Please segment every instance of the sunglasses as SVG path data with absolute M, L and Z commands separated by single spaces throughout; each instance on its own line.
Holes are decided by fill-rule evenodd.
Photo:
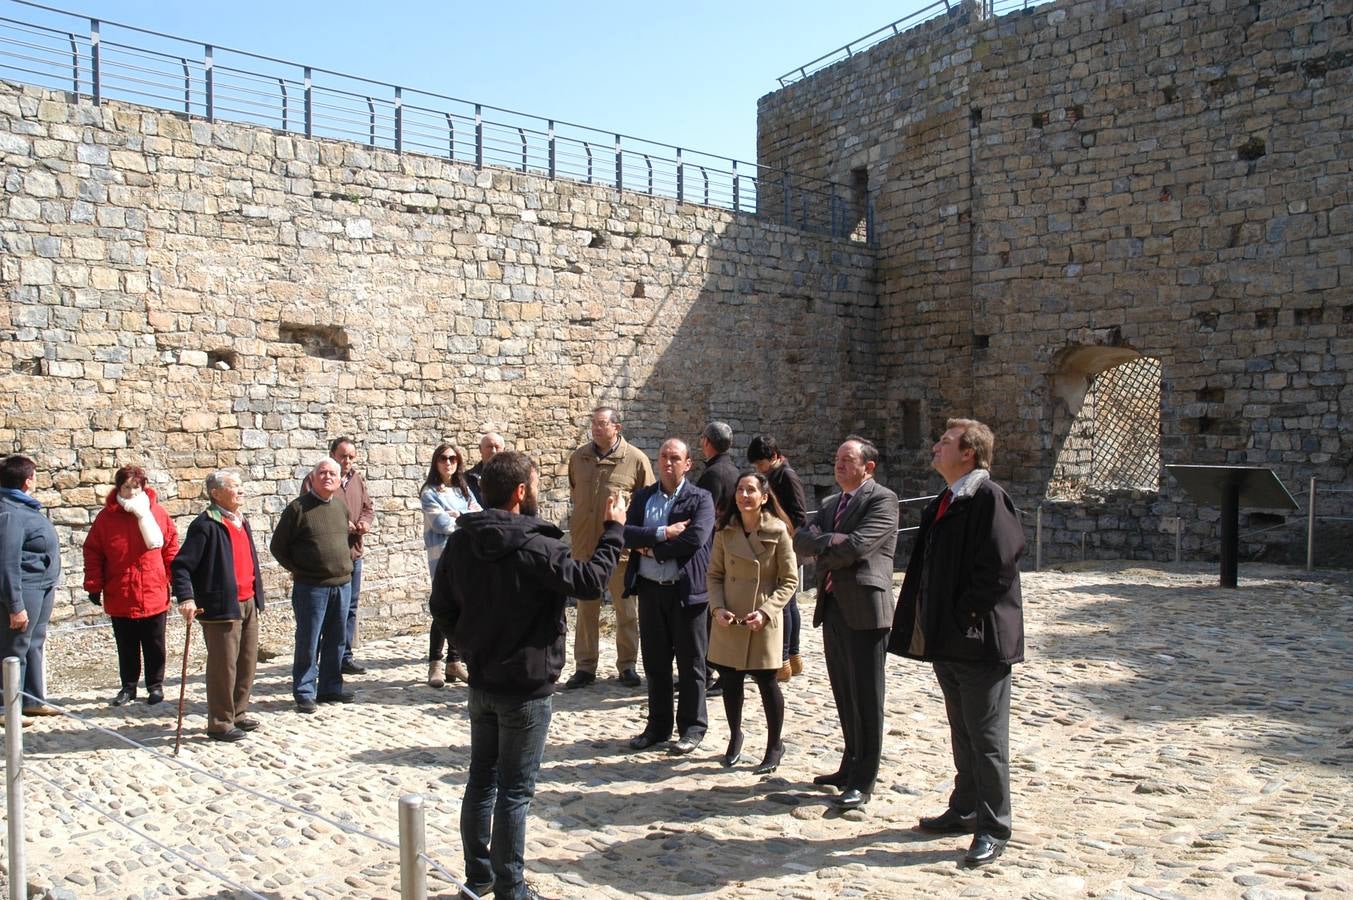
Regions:
M 458 460 L 458 457 L 453 454 L 443 454 L 436 457 L 438 461 L 445 461 L 449 462 Z

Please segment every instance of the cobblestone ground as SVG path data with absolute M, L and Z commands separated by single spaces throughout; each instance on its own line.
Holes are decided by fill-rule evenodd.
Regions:
M 531 881 L 548 897 L 891 897 L 917 895 L 1004 897 L 1346 896 L 1353 893 L 1353 715 L 1353 580 L 1346 574 L 1309 577 L 1295 570 L 1246 566 L 1240 590 L 1220 590 L 1214 569 L 1104 565 L 1025 575 L 1030 661 L 1015 670 L 1013 730 L 1015 837 L 999 864 L 976 873 L 956 868 L 967 838 L 926 836 L 912 829 L 918 816 L 942 810 L 951 768 L 940 697 L 928 667 L 890 658 L 886 749 L 879 791 L 866 811 L 837 815 L 810 777 L 836 767 L 838 732 L 816 631 L 805 628 L 807 671 L 787 686 L 789 750 L 779 772 L 763 779 L 718 763 L 727 734 L 719 701 L 710 702 L 710 736 L 691 757 L 626 752 L 625 740 L 642 729 L 643 695 L 607 677 L 589 690 L 559 693 L 526 847 Z M 360 651 L 372 672 L 351 680 L 360 702 L 302 717 L 292 711 L 286 653 L 262 665 L 255 700 L 264 727 L 244 742 L 227 746 L 205 740 L 200 650 L 190 671 L 183 761 L 201 771 L 171 762 L 174 704 L 111 709 L 106 700 L 115 689 L 112 640 L 103 630 L 57 634 L 50 642 L 52 697 L 84 720 L 40 719 L 25 732 L 29 891 L 50 897 L 238 897 L 396 897 L 399 892 L 398 853 L 388 843 L 397 837 L 397 798 L 409 792 L 426 796 L 427 854 L 457 876 L 461 870 L 456 822 L 467 759 L 464 687 L 426 688 L 423 636 L 411 634 L 368 640 Z M 277 611 L 266 622 L 265 645 L 284 650 L 290 620 Z M 763 732 L 755 698 L 748 697 L 748 746 L 756 760 Z M 429 881 L 434 896 L 454 896 L 456 886 L 434 869 Z M 126 746 L 93 725 L 135 740 L 162 755 Z M 104 661 L 102 684 L 86 676 L 94 659 Z M 178 658 L 174 658 L 168 693 L 177 695 Z

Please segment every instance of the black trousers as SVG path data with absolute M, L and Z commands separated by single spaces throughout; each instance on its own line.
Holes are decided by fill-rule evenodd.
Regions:
M 678 672 L 675 724 L 679 736 L 702 739 L 708 724 L 706 700 L 707 670 L 706 656 L 709 634 L 708 603 L 688 607 L 682 603 L 684 593 L 678 585 L 664 586 L 640 577 L 638 583 L 640 648 L 648 686 L 648 722 L 644 733 L 664 741 L 671 736 L 673 728 L 673 687 L 671 671 L 674 656 Z
M 166 655 L 165 639 L 167 611 L 154 616 L 142 618 L 111 617 L 118 653 L 120 684 L 124 687 L 135 688 L 142 672 L 142 656 L 145 664 L 145 682 L 148 689 L 163 686 Z
M 944 697 L 951 734 L 951 745 L 956 773 L 954 789 L 949 800 L 950 808 L 962 814 L 976 813 L 976 831 L 1002 839 L 1009 839 L 1012 823 L 1009 769 L 1009 729 L 1011 666 L 1003 663 L 974 663 L 934 662 L 933 667 Z
M 872 792 L 879 770 L 882 749 L 884 688 L 884 666 L 889 628 L 858 630 L 848 627 L 834 597 L 827 593 L 819 603 L 825 603 L 823 629 L 825 663 L 839 718 L 845 745 L 840 770 L 847 775 L 846 788 Z

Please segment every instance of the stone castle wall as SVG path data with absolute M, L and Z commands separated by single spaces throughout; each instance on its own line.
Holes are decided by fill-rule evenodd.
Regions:
M 928 22 L 761 99 L 759 113 L 760 163 L 867 186 L 876 207 L 886 454 L 903 470 L 896 486 L 911 494 L 936 483 L 923 452 L 947 415 L 968 411 L 992 423 L 998 436 L 996 472 L 1028 510 L 1043 502 L 1055 471 L 1086 447 L 1075 425 L 1093 379 L 1110 366 L 1140 357 L 1160 361 L 1159 433 L 1161 462 L 1271 466 L 1302 503 L 1308 478 L 1347 489 L 1353 460 L 1353 171 L 1353 20 L 1347 0 L 1060 2 L 984 20 L 967 8 Z M 1045 537 L 1072 556 L 1086 532 L 1091 554 L 1168 558 L 1174 547 L 1173 517 L 1183 517 L 1185 553 L 1207 555 L 1215 546 L 1215 511 L 1195 508 L 1162 470 L 1158 491 L 1100 492 L 1045 508 Z M 1252 524 L 1288 523 L 1251 544 L 1301 545 L 1302 521 L 1269 513 Z M 1350 515 L 1352 494 L 1321 502 L 1321 515 Z
M 493 428 L 541 463 L 546 516 L 566 517 L 565 459 L 585 438 L 589 410 L 606 401 L 624 409 L 628 437 L 652 456 L 665 435 L 693 438 L 708 418 L 727 419 L 737 431 L 739 455 L 752 431 L 771 430 L 809 478 L 828 483 L 836 437 L 848 429 L 876 427 L 873 379 L 837 362 L 873 358 L 877 326 L 872 253 L 861 244 L 804 235 L 751 218 L 635 194 L 285 134 L 254 126 L 206 122 L 114 102 L 99 106 L 58 93 L 0 83 L 0 164 L 6 192 L 0 207 L 0 449 L 32 453 L 40 464 L 39 495 L 60 528 L 68 577 L 57 618 L 84 610 L 79 547 L 119 465 L 142 463 L 182 532 L 201 505 L 201 479 L 217 466 L 239 467 L 256 536 L 265 547 L 273 521 L 335 434 L 355 436 L 378 515 L 365 580 L 373 604 L 424 600 L 427 576 L 416 497 L 436 442 L 452 438 L 475 460 L 479 434 Z M 272 564 L 267 577 L 275 598 L 286 582 Z

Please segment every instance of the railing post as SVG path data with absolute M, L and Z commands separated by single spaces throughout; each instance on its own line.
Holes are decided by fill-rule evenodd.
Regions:
M 287 89 L 285 78 L 279 77 L 278 80 L 282 101 L 281 130 L 285 131 L 289 130 L 289 93 Z
M 615 185 L 617 190 L 623 190 L 623 163 L 621 147 L 621 136 L 616 133 L 614 146 L 615 164 Z
M 214 122 L 214 82 L 213 59 L 213 47 L 205 44 L 204 63 L 205 87 L 205 117 L 208 122 Z
M 449 158 L 452 162 L 456 159 L 455 140 L 455 127 L 453 115 L 449 112 L 444 114 L 448 128 L 448 136 Z
M 73 93 L 80 94 L 79 46 L 73 33 L 68 32 L 67 35 L 71 49 L 72 61 Z
M 518 127 L 519 137 L 521 144 L 521 170 L 524 174 L 528 169 L 528 141 L 524 128 Z
M 304 67 L 304 136 L 310 139 L 313 135 L 313 95 L 312 72 L 311 67 Z
M 92 97 L 94 105 L 99 105 L 101 101 L 101 59 L 100 36 L 100 24 L 98 19 L 91 19 L 90 33 L 91 53 L 91 75 Z
M 402 100 L 402 87 L 396 87 L 394 92 L 395 124 L 394 145 L 396 153 L 402 153 L 402 129 L 403 123 Z
M 1175 563 L 1178 564 L 1182 563 L 1182 517 L 1176 516 L 1175 544 Z
M 1041 505 L 1036 508 L 1035 519 L 1035 571 L 1041 571 L 1042 566 L 1043 546 L 1042 508 Z
M 733 204 L 733 210 L 735 213 L 740 212 L 740 203 L 739 186 L 740 177 L 737 170 L 737 161 L 734 159 L 732 167 L 733 177 L 732 182 Z
M 475 162 L 476 168 L 482 168 L 484 155 L 483 133 L 482 110 L 482 104 L 475 104 Z
M 682 152 L 681 148 L 677 148 L 676 154 L 677 160 L 676 183 L 676 198 L 678 202 L 684 202 L 684 165 L 682 159 Z
M 3 694 L 5 706 L 5 728 L 8 865 L 9 897 L 13 900 L 27 900 L 22 763 L 22 701 L 20 697 L 20 660 L 12 655 L 3 660 Z
M 557 168 L 555 125 L 554 120 L 548 120 L 548 177 L 552 179 L 556 178 Z
M 1314 558 L 1314 536 L 1316 517 L 1316 479 L 1312 476 L 1309 481 L 1307 552 L 1306 563 L 1306 568 L 1308 572 L 1313 570 Z
M 424 798 L 420 795 L 408 794 L 400 797 L 399 804 L 400 888 L 400 900 L 426 900 L 428 887 L 425 860 Z
M 368 106 L 369 120 L 369 141 L 368 146 L 373 149 L 376 147 L 376 116 L 375 105 L 372 97 L 368 96 L 365 98 Z
M 184 110 L 185 114 L 191 114 L 191 74 L 189 65 L 185 57 L 179 57 L 184 78 Z

